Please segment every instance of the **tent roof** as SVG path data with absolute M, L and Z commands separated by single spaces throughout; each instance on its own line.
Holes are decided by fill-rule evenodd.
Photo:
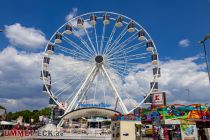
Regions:
M 2 121 L 1 120 L 0 125 L 15 125 L 15 123 L 14 122 Z
M 101 116 L 110 118 L 114 116 L 115 114 L 119 114 L 119 112 L 117 112 L 117 111 L 105 108 L 101 108 L 92 107 L 88 108 L 82 108 L 75 110 L 72 111 L 68 113 L 63 117 L 66 119 L 75 119 L 83 117 L 88 117 L 88 118 L 92 116 Z

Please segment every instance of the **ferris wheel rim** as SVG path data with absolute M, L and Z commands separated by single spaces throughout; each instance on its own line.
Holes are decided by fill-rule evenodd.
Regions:
M 52 40 L 56 33 L 61 29 L 67 24 L 71 21 L 72 21 L 80 17 L 93 14 L 106 13 L 110 14 L 119 15 L 128 19 L 131 21 L 133 21 L 142 29 L 143 29 L 148 36 L 149 38 L 153 38 L 151 36 L 144 27 L 133 19 L 126 16 L 125 15 L 113 12 L 105 11 L 97 11 L 95 12 L 90 12 L 83 14 L 82 14 L 78 16 L 76 16 L 67 21 L 63 24 L 60 26 L 59 27 L 53 34 L 47 43 L 47 44 L 51 42 L 49 41 Z M 152 39 L 152 41 L 154 45 L 154 47 L 156 51 L 156 52 L 158 56 L 158 52 L 154 41 Z
M 110 14 L 118 16 L 121 16 L 131 21 L 134 21 L 137 26 L 138 26 L 145 31 L 145 32 L 150 39 L 152 39 L 152 38 L 145 28 L 139 24 L 139 23 L 135 21 L 137 20 L 133 20 L 133 19 L 121 14 L 113 12 L 105 11 L 99 11 L 95 12 L 89 12 L 75 17 L 69 20 L 62 25 L 56 30 L 47 43 L 46 47 L 45 48 L 45 53 L 47 49 L 47 46 L 56 34 L 58 32 L 67 24 L 72 21 L 78 19 L 80 17 L 82 17 L 93 14 Z M 51 91 L 46 87 L 48 95 L 54 100 L 59 107 L 65 110 L 65 109 L 61 104 L 60 102 L 56 100 L 54 96 L 51 93 L 50 95 Z M 154 45 L 154 47 L 155 53 L 157 54 L 157 58 L 159 61 L 157 49 L 155 44 L 153 40 L 152 41 Z M 146 100 L 147 97 L 151 94 L 152 90 L 152 88 L 148 93 L 148 94 L 145 99 L 142 100 Z M 43 72 L 44 68 L 43 61 L 42 62 L 42 74 L 44 74 Z M 44 76 L 42 79 L 45 86 L 47 85 L 47 84 L 44 79 Z M 155 82 L 157 78 L 157 75 L 155 76 L 153 81 Z M 158 63 L 156 67 L 160 68 L 159 63 Z M 134 110 L 136 108 L 133 108 L 130 112 Z M 126 24 L 128 24 L 127 22 Z

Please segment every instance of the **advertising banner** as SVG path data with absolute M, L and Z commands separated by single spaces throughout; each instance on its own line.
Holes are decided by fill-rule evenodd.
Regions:
M 176 124 L 174 125 L 180 124 L 180 120 L 167 119 L 165 119 L 165 124 L 170 124 L 168 125 Z
M 180 125 L 181 130 L 182 140 L 198 140 L 198 135 L 196 125 Z
M 153 104 L 156 105 L 164 105 L 164 100 L 163 93 L 154 93 L 153 96 Z

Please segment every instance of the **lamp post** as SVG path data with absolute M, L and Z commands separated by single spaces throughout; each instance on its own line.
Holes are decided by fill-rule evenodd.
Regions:
M 210 73 L 208 61 L 207 53 L 206 46 L 206 42 L 205 44 L 206 40 L 208 40 L 210 38 L 210 34 L 206 35 L 200 42 L 199 40 L 199 44 L 202 44 L 204 49 L 205 61 L 207 69 L 208 76 L 209 82 L 210 84 Z

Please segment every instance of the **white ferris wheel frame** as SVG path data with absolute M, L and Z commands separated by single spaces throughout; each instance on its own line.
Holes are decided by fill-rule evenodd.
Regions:
M 86 78 L 82 85 L 77 92 L 74 97 L 70 104 L 69 104 L 67 108 L 64 107 L 60 102 L 56 100 L 51 91 L 47 88 L 47 84 L 43 76 L 43 78 L 42 78 L 45 88 L 46 86 L 47 93 L 59 107 L 65 111 L 64 115 L 73 110 L 77 107 L 76 102 L 80 95 L 81 98 L 82 97 L 84 96 L 81 96 L 82 92 L 83 91 L 87 88 L 88 84 L 94 80 L 95 76 L 99 70 L 99 69 L 104 73 L 105 77 L 109 83 L 113 90 L 114 96 L 118 98 L 116 99 L 119 100 L 119 104 L 124 114 L 126 114 L 130 113 L 135 109 L 143 104 L 145 100 L 149 97 L 152 92 L 153 92 L 154 84 L 145 97 L 137 106 L 132 109 L 128 111 L 128 110 L 123 102 L 123 101 L 119 94 L 108 73 L 103 64 L 100 65 L 98 65 L 94 66 Z M 61 26 L 57 30 L 52 36 L 48 42 L 47 44 L 51 43 L 50 42 L 54 37 L 56 33 L 60 30 L 67 24 L 71 21 L 72 21 L 79 18 L 80 17 L 82 17 L 93 14 L 110 14 L 123 17 L 131 21 L 134 21 L 137 26 L 144 30 L 144 31 L 150 39 L 152 39 L 151 36 L 149 34 L 139 23 L 132 19 L 124 15 L 113 12 L 101 11 L 97 11 L 99 12 L 91 12 L 80 15 L 73 18 L 68 21 Z M 155 53 L 157 54 L 157 61 L 158 59 L 158 54 L 157 49 L 155 43 L 153 41 Z M 44 64 L 42 60 L 42 75 L 44 75 Z M 155 74 L 153 81 L 154 82 L 155 82 L 158 76 L 156 75 Z M 158 68 L 159 68 L 159 63 L 155 66 Z M 128 23 L 123 21 L 123 23 L 128 24 Z M 45 51 L 46 53 L 47 47 L 47 46 L 46 46 Z M 110 19 L 114 20 L 116 19 L 114 19 L 110 17 Z M 135 26 L 135 30 L 139 30 L 136 28 Z M 101 17 L 96 17 L 99 18 L 103 18 Z M 45 53 L 44 55 L 46 55 Z

